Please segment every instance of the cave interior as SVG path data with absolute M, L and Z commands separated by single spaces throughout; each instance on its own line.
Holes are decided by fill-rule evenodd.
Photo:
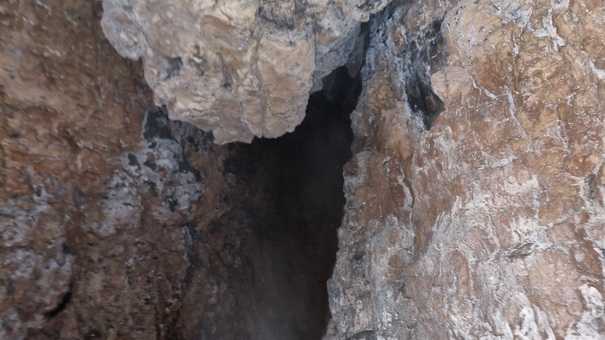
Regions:
M 230 145 L 230 157 L 226 160 L 223 171 L 228 178 L 233 178 L 235 189 L 231 197 L 223 197 L 233 208 L 213 224 L 213 228 L 232 228 L 234 223 L 244 224 L 245 234 L 239 235 L 242 248 L 242 267 L 231 272 L 231 288 L 237 296 L 239 319 L 248 324 L 249 333 L 240 336 L 262 339 L 319 339 L 323 335 L 330 317 L 326 284 L 335 263 L 338 244 L 337 231 L 343 216 L 345 200 L 343 189 L 343 166 L 352 157 L 351 146 L 353 139 L 350 117 L 361 91 L 361 76 L 351 77 L 345 67 L 339 67 L 325 79 L 323 89 L 310 95 L 305 119 L 293 132 L 274 139 L 254 139 L 251 144 L 235 143 Z M 211 326 L 202 324 L 201 334 L 217 334 L 206 328 Z

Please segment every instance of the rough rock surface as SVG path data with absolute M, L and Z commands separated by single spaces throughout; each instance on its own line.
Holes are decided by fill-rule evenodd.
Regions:
M 332 207 L 343 205 L 341 167 L 348 158 L 352 132 L 343 140 L 333 134 L 334 127 L 321 116 L 302 134 L 314 136 L 308 141 L 299 133 L 291 134 L 287 143 L 270 140 L 230 148 L 214 145 L 210 136 L 188 123 L 169 121 L 164 110 L 153 108 L 150 90 L 143 82 L 142 67 L 119 56 L 104 37 L 100 25 L 101 1 L 43 1 L 33 2 L 13 1 L 0 5 L 0 185 L 0 340 L 40 339 L 193 339 L 202 336 L 214 339 L 320 338 L 329 316 L 326 283 L 335 257 L 336 231 L 343 212 Z M 324 147 L 323 140 L 337 140 L 334 149 Z M 332 152 L 318 159 L 315 153 L 318 149 Z M 281 176 L 287 188 L 271 182 Z M 348 115 L 343 123 L 335 124 L 347 130 Z
M 326 303 L 305 296 L 329 297 L 332 316 L 325 339 L 537 339 L 599 339 L 605 334 L 605 126 L 605 7 L 598 0 L 523 0 L 331 1 L 191 2 L 106 1 L 105 29 L 101 28 L 102 1 L 0 1 L 0 339 L 72 339 L 315 338 L 320 331 L 299 326 L 325 323 L 325 314 L 311 314 Z M 354 74 L 367 41 L 356 36 L 369 37 L 360 103 L 352 116 L 355 139 L 352 158 L 344 172 L 347 201 L 336 263 L 327 291 L 311 279 L 325 277 L 332 245 L 323 236 L 334 229 L 305 229 L 302 222 L 337 224 L 321 210 L 334 203 L 318 190 L 342 178 L 312 174 L 345 154 L 325 147 L 336 129 L 322 123 L 306 142 L 290 134 L 290 148 L 277 144 L 268 150 L 213 145 L 211 137 L 188 123 L 169 121 L 165 110 L 155 108 L 145 77 L 159 102 L 174 109 L 195 101 L 211 107 L 201 119 L 222 142 L 291 128 L 301 120 L 309 91 L 335 66 L 346 62 Z M 102 33 L 109 35 L 122 55 L 143 59 L 144 67 L 119 57 Z M 246 117 L 249 112 L 285 115 L 279 118 Z M 250 93 L 224 86 L 236 78 Z M 259 47 L 252 52 L 234 42 L 247 40 Z M 190 43 L 198 40 L 209 46 L 199 52 Z M 327 149 L 329 153 L 317 158 L 309 149 Z M 202 28 L 190 23 L 205 14 Z M 228 110 L 241 103 L 252 111 Z M 277 161 L 283 154 L 293 157 L 291 163 Z M 300 171 L 304 180 L 293 183 L 293 174 Z M 234 125 L 213 125 L 218 117 Z M 358 24 L 376 12 L 367 27 Z M 194 75 L 202 69 L 207 78 Z
M 224 210 L 216 193 L 221 183 L 219 168 L 224 150 L 213 145 L 207 135 L 188 124 L 169 121 L 161 111 L 153 111 L 145 117 L 146 110 L 153 107 L 151 94 L 143 79 L 141 67 L 120 57 L 104 38 L 100 25 L 101 1 L 44 1 L 10 1 L 0 3 L 0 195 L 0 339 L 169 339 L 182 319 L 178 313 L 189 274 L 195 272 L 190 260 L 191 246 L 198 232 Z
M 364 92 L 353 118 L 355 137 L 354 157 L 345 170 L 346 215 L 339 233 L 339 249 L 337 262 L 329 287 L 333 317 L 326 339 L 598 339 L 605 335 L 605 210 L 604 205 L 605 19 L 605 8 L 600 1 L 461 0 L 447 1 L 398 2 L 373 19 L 370 30 L 371 41 L 364 70 Z
M 303 119 L 310 91 L 320 89 L 322 78 L 340 65 L 344 65 L 359 33 L 360 20 L 366 21 L 370 14 L 382 9 L 389 1 L 343 1 L 289 0 L 285 1 L 265 0 L 198 0 L 192 1 L 166 0 L 104 0 L 103 31 L 121 55 L 134 59 L 143 58 L 146 80 L 154 92 L 156 104 L 167 105 L 171 118 L 191 122 L 203 130 L 212 130 L 217 143 L 236 141 L 250 142 L 253 137 L 276 137 L 293 130 Z

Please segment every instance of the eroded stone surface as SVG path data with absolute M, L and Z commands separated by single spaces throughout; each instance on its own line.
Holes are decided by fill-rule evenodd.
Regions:
M 287 209 L 293 217 L 286 221 L 274 211 L 286 200 L 271 198 L 280 189 L 271 182 L 279 172 L 289 182 L 290 174 L 303 168 L 294 164 L 282 172 L 273 152 L 288 156 L 300 155 L 277 143 L 267 154 L 260 147 L 250 156 L 242 146 L 241 158 L 253 157 L 248 165 L 236 163 L 225 170 L 222 161 L 231 153 L 230 148 L 214 145 L 210 136 L 190 124 L 168 120 L 164 110 L 153 107 L 150 91 L 144 84 L 141 66 L 120 57 L 104 38 L 100 26 L 101 2 L 38 1 L 34 2 L 13 1 L 1 6 L 0 46 L 0 190 L 0 339 L 187 339 L 205 335 L 215 339 L 290 338 L 295 334 L 318 339 L 327 320 L 327 293 L 323 282 L 329 275 L 334 255 L 335 231 L 341 218 L 324 212 L 331 197 L 321 191 L 327 181 L 341 201 L 340 190 L 334 179 L 342 180 L 338 166 L 346 161 L 347 153 L 321 157 L 317 162 L 307 160 L 324 140 L 343 138 L 332 135 L 332 126 L 320 126 L 321 133 L 310 132 L 314 139 L 300 142 L 307 159 L 297 160 L 305 169 L 330 168 L 330 176 L 307 175 L 306 181 L 312 185 L 291 184 Z M 297 186 L 310 188 L 310 195 L 319 200 L 303 210 L 297 208 Z M 316 228 L 310 232 L 300 218 L 330 225 L 330 229 Z M 262 173 L 256 187 L 248 184 L 257 169 Z M 293 306 L 290 299 L 300 293 L 305 296 Z M 290 144 L 296 147 L 301 139 L 293 135 Z M 346 151 L 348 139 L 339 143 Z
M 430 1 L 391 8 L 373 22 L 361 105 L 353 115 L 356 138 L 355 156 L 345 169 L 347 201 L 346 216 L 339 233 L 340 244 L 336 268 L 329 284 L 333 317 L 327 339 L 434 339 L 457 338 L 519 339 L 554 338 L 578 339 L 602 337 L 605 332 L 604 297 L 605 211 L 602 203 L 604 146 L 605 79 L 603 73 L 605 10 L 597 1 L 508 1 Z M 425 105 L 414 105 L 409 82 L 410 69 L 417 67 L 405 55 L 424 48 L 431 52 L 421 63 L 444 109 L 426 131 L 426 108 L 440 107 L 431 92 L 424 91 Z M 435 28 L 441 30 L 441 39 L 426 39 L 435 36 Z
M 190 254 L 194 235 L 224 210 L 217 196 L 222 149 L 213 146 L 210 137 L 187 123 L 171 122 L 160 111 L 145 117 L 145 112 L 153 107 L 150 90 L 143 82 L 141 66 L 121 58 L 104 38 L 100 27 L 101 3 L 92 1 L 44 1 L 35 2 L 10 1 L 0 4 L 0 205 L 0 339 L 171 339 L 178 322 L 187 321 L 178 314 L 191 265 Z
M 359 108 L 353 115 L 355 135 L 354 157 L 345 170 L 346 216 L 339 234 L 340 249 L 333 277 L 328 284 L 332 316 L 327 339 L 555 338 L 580 339 L 603 337 L 604 327 L 605 182 L 603 113 L 605 109 L 604 9 L 599 1 L 434 1 L 402 1 L 389 5 L 369 26 L 370 46 L 364 71 L 364 90 Z M 168 121 L 161 111 L 151 109 L 151 94 L 142 83 L 142 68 L 119 57 L 102 37 L 100 1 L 9 1 L 0 5 L 0 251 L 0 339 L 159 339 L 192 338 L 201 333 L 219 337 L 260 336 L 291 333 L 285 324 L 270 323 L 281 311 L 270 303 L 273 291 L 241 298 L 240 292 L 248 292 L 245 279 L 270 268 L 272 264 L 251 258 L 241 240 L 256 242 L 237 210 L 224 215 L 232 199 L 259 199 L 259 192 L 245 184 L 249 177 L 233 177 L 220 169 L 228 149 L 212 145 L 209 136 L 188 124 Z M 340 51 L 350 49 L 359 21 L 387 5 L 386 1 L 341 1 L 338 5 L 305 3 L 304 11 L 323 28 L 310 38 L 307 17 L 296 17 L 297 3 L 264 3 L 265 20 L 256 11 L 253 31 L 263 28 L 264 67 L 254 63 L 258 78 L 277 74 L 309 90 L 332 66 L 346 61 Z M 179 51 L 178 43 L 190 38 L 175 22 L 159 15 L 156 23 L 175 38 L 146 37 L 145 62 L 154 67 L 146 74 L 156 91 L 193 89 L 178 80 L 189 59 L 180 54 L 150 54 L 154 51 Z M 270 48 L 281 49 L 284 36 L 302 38 L 286 50 L 313 56 L 315 65 L 296 75 L 273 68 Z M 137 7 L 161 13 L 175 3 L 138 3 L 133 8 L 115 7 L 116 20 L 124 20 L 124 50 L 138 51 L 142 30 L 128 31 Z M 240 46 L 220 43 L 249 37 L 241 32 L 220 29 L 211 34 L 227 34 L 226 40 L 206 39 L 223 52 Z M 222 53 L 207 52 L 214 66 L 228 68 L 239 64 Z M 221 97 L 227 107 L 248 98 L 252 108 L 269 86 L 252 97 Z M 294 249 L 302 249 L 300 232 L 275 239 Z M 253 317 L 230 313 L 241 301 L 252 302 Z M 251 212 L 245 200 L 238 205 L 245 214 L 267 216 L 258 200 Z M 286 35 L 272 17 L 285 14 L 293 28 Z M 211 9 L 201 6 L 174 14 L 185 19 Z M 266 327 L 264 334 L 252 334 L 248 326 Z M 222 13 L 233 13 L 222 7 L 241 2 L 219 3 Z M 214 334 L 217 324 L 231 333 Z M 208 17 L 206 23 L 223 25 L 219 19 Z M 282 99 L 273 104 L 299 107 Z M 246 25 L 252 15 L 241 12 Z M 217 87 L 224 79 L 211 76 Z
M 310 91 L 321 89 L 321 79 L 338 66 L 345 64 L 359 32 L 360 21 L 366 21 L 370 14 L 382 9 L 389 1 L 315 1 L 233 0 L 159 1 L 105 0 L 104 5 L 103 28 L 106 35 L 121 55 L 134 59 L 143 58 L 146 80 L 153 90 L 157 105 L 167 105 L 171 118 L 191 122 L 203 130 L 213 130 L 216 143 L 236 141 L 250 142 L 253 137 L 276 137 L 293 130 L 303 119 Z

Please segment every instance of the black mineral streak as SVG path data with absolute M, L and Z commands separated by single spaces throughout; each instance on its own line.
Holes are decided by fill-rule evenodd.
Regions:
M 61 300 L 54 309 L 53 309 L 43 315 L 47 318 L 51 318 L 56 316 L 64 310 L 67 306 L 71 300 L 72 296 L 71 290 L 64 294 Z

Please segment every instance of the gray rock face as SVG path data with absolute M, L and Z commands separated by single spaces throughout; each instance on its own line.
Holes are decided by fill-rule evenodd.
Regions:
M 203 130 L 213 130 L 216 143 L 236 141 L 250 142 L 253 137 L 276 137 L 291 131 L 302 121 L 310 91 L 321 89 L 321 79 L 338 66 L 345 64 L 359 31 L 360 21 L 367 20 L 370 14 L 381 9 L 388 1 L 365 3 L 346 1 L 205 0 L 185 1 L 176 0 L 162 1 L 105 0 L 102 27 L 106 36 L 121 55 L 133 59 L 143 58 L 146 80 L 154 92 L 156 105 L 166 105 L 172 118 L 191 122 Z

